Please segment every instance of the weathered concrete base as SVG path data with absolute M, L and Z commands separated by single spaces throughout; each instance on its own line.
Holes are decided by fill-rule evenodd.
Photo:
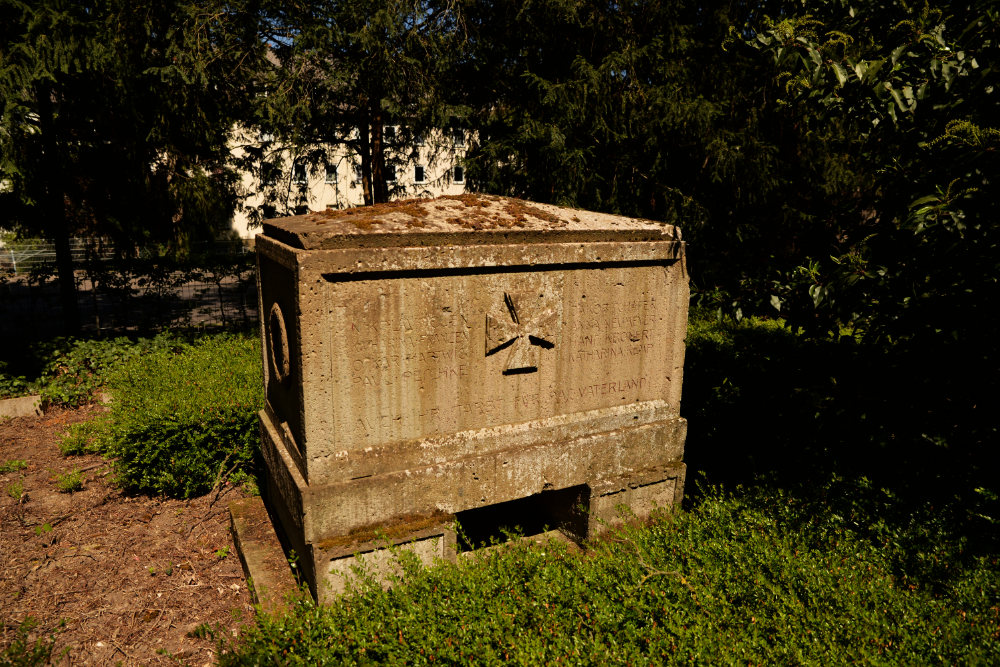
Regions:
M 258 497 L 241 499 L 230 503 L 231 528 L 236 548 L 255 601 L 267 612 L 275 612 L 285 609 L 290 598 L 301 593 L 262 500 Z
M 0 419 L 5 418 L 12 418 L 28 416 L 38 416 L 42 414 L 40 406 L 41 402 L 41 396 L 37 395 L 19 397 L 0 400 Z
M 360 572 L 372 577 L 386 586 L 404 574 L 400 560 L 405 552 L 413 554 L 421 565 L 430 566 L 441 561 L 454 562 L 456 558 L 456 536 L 452 524 L 440 523 L 424 527 L 428 523 L 433 523 L 433 519 L 394 526 L 395 538 L 385 534 L 378 538 L 362 542 L 353 541 L 350 535 L 340 539 L 327 540 L 312 547 L 312 561 L 320 572 L 314 593 L 319 601 L 327 601 L 345 591 L 349 581 L 356 581 Z
M 454 514 L 532 497 L 555 518 L 550 525 L 560 527 L 576 541 L 590 539 L 630 516 L 642 518 L 679 506 L 683 496 L 685 465 L 679 459 L 687 422 L 677 417 L 662 419 L 655 408 L 644 414 L 629 414 L 633 426 L 606 414 L 600 416 L 616 428 L 596 433 L 582 429 L 579 437 L 556 442 L 538 442 L 535 438 L 551 434 L 544 424 L 519 430 L 508 439 L 467 433 L 462 440 L 487 445 L 456 460 L 439 463 L 416 460 L 416 450 L 428 450 L 426 444 L 416 443 L 399 457 L 416 467 L 366 475 L 334 484 L 310 485 L 303 479 L 279 431 L 265 412 L 261 414 L 263 452 L 269 471 L 265 495 L 274 516 L 283 527 L 287 543 L 300 557 L 298 563 L 316 598 L 323 601 L 342 593 L 353 574 L 352 566 L 361 564 L 377 579 L 385 580 L 400 572 L 397 560 L 386 544 L 415 553 L 422 564 L 455 560 Z M 545 496 L 561 490 L 570 490 L 574 500 L 565 507 L 551 508 Z M 660 461 L 675 450 L 675 461 L 648 468 L 648 461 Z M 563 433 L 573 431 L 572 425 L 560 424 Z M 630 514 L 622 515 L 622 507 L 628 507 Z
M 269 472 L 267 497 L 271 507 L 291 536 L 301 535 L 294 548 L 347 534 L 361 527 L 396 523 L 406 514 L 426 517 L 436 512 L 453 513 L 531 496 L 552 489 L 562 489 L 583 484 L 593 487 L 623 483 L 645 485 L 659 480 L 647 478 L 662 473 L 661 480 L 683 476 L 685 470 L 680 462 L 687 422 L 678 416 L 652 420 L 659 412 L 654 407 L 642 412 L 636 409 L 627 417 L 636 426 L 627 426 L 616 419 L 606 421 L 611 428 L 581 430 L 580 435 L 553 442 L 539 438 L 549 431 L 544 424 L 526 423 L 508 438 L 463 434 L 458 439 L 480 443 L 483 448 L 445 461 L 426 459 L 401 468 L 383 460 L 383 473 L 364 472 L 335 483 L 308 484 L 298 470 L 277 427 L 265 413 L 261 412 L 262 453 Z M 424 441 L 413 442 L 411 449 L 432 450 Z M 573 433 L 572 425 L 562 424 L 563 433 Z M 650 470 L 651 462 L 662 464 Z
M 606 481 L 591 487 L 590 510 L 588 518 L 588 537 L 592 538 L 609 528 L 619 525 L 631 516 L 645 518 L 653 516 L 659 511 L 672 511 L 680 506 L 682 501 L 686 467 L 685 463 L 677 463 L 613 481 Z

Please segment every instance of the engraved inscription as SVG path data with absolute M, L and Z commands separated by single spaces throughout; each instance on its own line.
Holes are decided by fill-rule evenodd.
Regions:
M 332 363 L 330 378 L 337 388 L 330 395 L 340 446 L 346 448 L 508 424 L 653 400 L 663 393 L 670 348 L 662 333 L 667 303 L 661 270 L 628 267 L 574 272 L 548 271 L 469 275 L 339 283 L 330 287 L 329 302 Z M 620 292 L 609 288 L 618 282 L 630 287 Z

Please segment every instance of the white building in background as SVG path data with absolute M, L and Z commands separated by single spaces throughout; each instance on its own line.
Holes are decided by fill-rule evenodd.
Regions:
M 276 209 L 304 213 L 364 205 L 360 159 L 345 146 L 333 146 L 328 149 L 325 164 L 317 165 L 295 160 L 291 152 L 275 146 L 265 134 L 253 145 L 276 156 L 283 167 L 261 177 L 245 171 L 242 176 L 242 191 L 248 194 L 234 213 L 233 228 L 241 238 L 250 239 L 259 231 L 259 226 L 254 226 L 246 209 L 256 209 L 268 204 Z M 427 138 L 417 138 L 412 146 L 401 147 L 388 157 L 390 174 L 389 186 L 392 199 L 425 198 L 465 193 L 465 170 L 463 164 L 466 151 L 466 134 L 461 129 L 447 132 L 436 132 Z M 239 157 L 245 155 L 246 142 L 241 145 L 239 136 L 233 143 L 233 152 Z M 397 127 L 386 126 L 385 135 L 390 143 L 397 132 Z

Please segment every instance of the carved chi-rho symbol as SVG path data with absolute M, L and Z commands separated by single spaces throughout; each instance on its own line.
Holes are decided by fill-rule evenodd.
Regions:
M 525 313 L 519 312 L 518 305 L 509 293 L 504 292 L 502 306 L 496 303 L 486 317 L 486 357 L 490 356 L 510 348 L 503 372 L 504 375 L 531 373 L 538 370 L 539 350 L 554 348 L 554 330 L 559 320 L 559 315 L 554 308 L 547 308 L 535 317 L 527 317 Z M 523 303 L 524 299 L 518 299 Z

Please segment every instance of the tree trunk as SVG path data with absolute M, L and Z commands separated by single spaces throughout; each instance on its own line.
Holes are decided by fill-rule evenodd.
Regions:
M 378 100 L 373 103 L 370 115 L 372 124 L 371 131 L 371 152 L 372 162 L 373 198 L 375 203 L 384 203 L 388 201 L 388 190 L 386 181 L 385 162 L 384 155 L 385 154 L 383 116 Z
M 389 201 L 389 195 L 385 167 L 384 120 L 378 97 L 374 97 L 362 106 L 359 125 L 359 148 L 362 170 L 362 183 L 365 205 L 384 203 Z
M 364 104 L 359 117 L 358 129 L 359 147 L 359 152 L 361 161 L 362 177 L 362 187 L 365 206 L 374 204 L 374 197 L 372 183 L 373 172 L 372 167 L 372 157 L 369 128 L 370 128 L 370 117 L 367 104 Z
M 47 235 L 55 245 L 57 270 L 64 327 L 68 334 L 77 334 L 80 330 L 80 320 L 73 262 L 70 245 L 70 231 L 66 216 L 65 195 L 61 166 L 58 156 L 53 104 L 53 91 L 49 85 L 41 85 L 36 88 L 39 113 L 39 123 L 43 152 L 42 158 L 44 171 L 48 176 L 41 208 L 43 218 L 42 223 Z

